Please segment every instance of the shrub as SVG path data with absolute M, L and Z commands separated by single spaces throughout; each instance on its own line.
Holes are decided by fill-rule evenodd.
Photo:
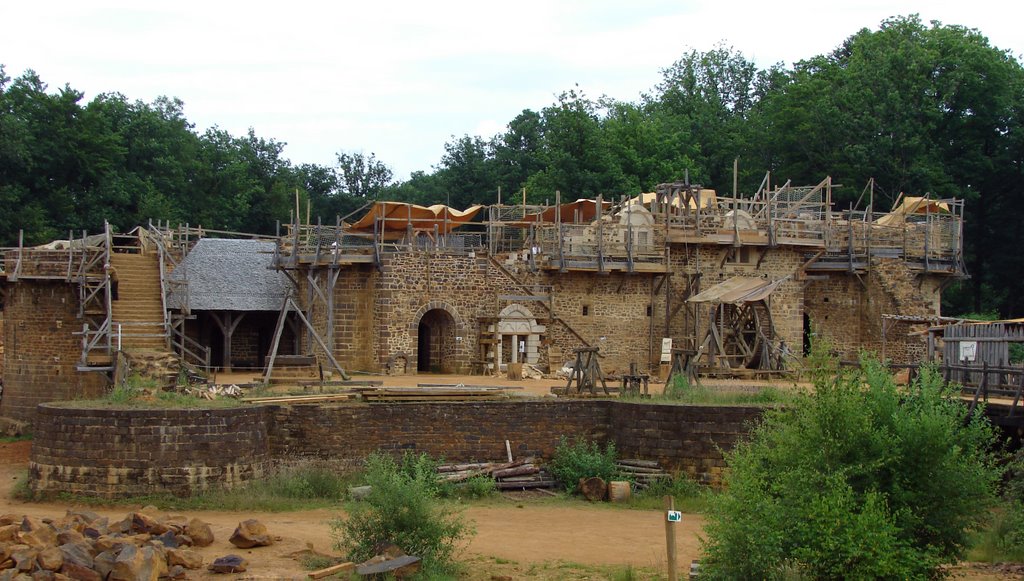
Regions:
M 424 471 L 428 458 L 406 455 L 400 464 L 385 454 L 374 454 L 366 459 L 365 482 L 373 488 L 364 501 L 354 505 L 348 518 L 335 519 L 331 524 L 336 549 L 348 551 L 348 559 L 359 562 L 374 556 L 377 547 L 384 543 L 394 543 L 408 554 L 420 557 L 427 572 L 450 572 L 454 566 L 452 559 L 459 543 L 472 533 L 472 529 L 459 512 L 437 500 L 437 479 Z
M 549 467 L 554 477 L 571 494 L 576 492 L 580 478 L 599 477 L 607 481 L 613 479 L 618 476 L 618 469 L 616 465 L 616 451 L 613 443 L 607 443 L 603 450 L 597 443 L 577 437 L 574 442 L 570 442 L 563 436 L 560 440 Z
M 460 495 L 466 498 L 479 499 L 492 496 L 497 493 L 497 486 L 495 480 L 489 476 L 477 476 L 467 480 L 459 489 Z
M 956 561 L 964 552 L 968 531 L 981 522 L 992 499 L 999 471 L 989 451 L 996 441 L 992 428 L 980 413 L 969 418 L 957 392 L 945 385 L 934 369 L 925 369 L 905 392 L 896 387 L 888 370 L 876 361 L 863 357 L 861 369 L 817 376 L 814 393 L 798 396 L 793 404 L 783 409 L 768 410 L 762 423 L 752 433 L 751 439 L 728 454 L 727 490 L 715 500 L 708 516 L 702 574 L 710 578 L 777 578 L 794 574 L 811 578 L 928 578 L 936 573 L 940 564 Z

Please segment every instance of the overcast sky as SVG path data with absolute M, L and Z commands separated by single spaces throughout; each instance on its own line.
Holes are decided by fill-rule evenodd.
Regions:
M 516 2 L 461 1 L 367 2 L 252 1 L 243 3 L 182 0 L 163 2 L 92 0 L 83 2 L 6 0 L 0 7 L 0 60 L 11 77 L 33 68 L 53 90 L 67 83 L 90 99 L 100 92 L 118 92 L 148 102 L 163 94 L 184 100 L 186 117 L 202 130 L 215 124 L 239 136 L 252 127 L 258 136 L 286 142 L 285 155 L 296 163 L 333 164 L 337 151 L 374 153 L 403 179 L 414 170 L 429 171 L 440 159 L 445 141 L 464 134 L 491 137 L 524 108 L 538 110 L 554 102 L 557 94 L 578 84 L 588 95 L 635 101 L 658 82 L 661 71 L 690 49 L 709 50 L 721 41 L 736 48 L 763 68 L 778 61 L 786 64 L 831 50 L 862 27 L 876 28 L 885 17 L 919 13 L 923 19 L 981 29 L 993 45 L 1019 55 L 1024 54 L 1023 5 L 1011 0 L 856 1 L 844 2 L 785 0 L 751 2 L 640 0 L 520 0 Z

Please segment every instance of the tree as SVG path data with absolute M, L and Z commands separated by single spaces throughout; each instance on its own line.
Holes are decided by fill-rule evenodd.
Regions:
M 338 169 L 343 193 L 354 198 L 361 198 L 365 201 L 376 199 L 381 190 L 393 181 L 393 171 L 386 165 L 377 159 L 374 153 L 367 156 L 360 152 L 350 154 L 342 152 L 337 154 Z
M 865 356 L 860 370 L 818 375 L 813 392 L 785 409 L 767 411 L 764 421 L 753 432 L 750 440 L 729 452 L 726 490 L 709 514 L 702 577 L 780 579 L 788 573 L 815 579 L 931 578 L 940 564 L 956 561 L 964 552 L 968 531 L 984 518 L 1000 473 L 990 452 L 995 443 L 994 431 L 983 414 L 969 416 L 958 391 L 945 385 L 936 371 L 925 369 L 907 390 L 897 389 L 888 368 Z
M 445 191 L 446 199 L 437 200 L 438 203 L 445 203 L 457 208 L 465 208 L 478 203 L 489 203 L 493 201 L 499 184 L 497 177 L 497 167 L 490 145 L 481 138 L 466 135 L 445 144 L 445 151 L 437 172 Z
M 543 120 L 540 114 L 526 108 L 508 123 L 506 132 L 494 138 L 493 145 L 494 157 L 497 168 L 498 182 L 506 192 L 510 193 L 521 190 L 526 184 L 530 176 L 544 168 L 540 158 L 543 137 L 542 130 Z
M 597 103 L 588 98 L 582 91 L 574 89 L 563 93 L 558 98 L 558 103 L 543 109 L 543 145 L 540 157 L 544 169 L 530 177 L 527 185 L 528 197 L 537 204 L 544 200 L 553 201 L 556 190 L 561 192 L 566 199 L 592 197 L 600 194 L 621 191 L 622 177 L 617 168 L 611 161 L 609 148 L 601 129 Z

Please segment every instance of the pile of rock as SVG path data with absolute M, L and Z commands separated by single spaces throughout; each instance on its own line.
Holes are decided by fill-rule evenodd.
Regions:
M 44 579 L 75 579 L 85 581 L 103 581 L 156 580 L 160 578 L 185 579 L 188 571 L 203 567 L 203 557 L 191 547 L 207 547 L 215 541 L 209 524 L 198 519 L 181 516 L 154 517 L 148 507 L 142 511 L 130 513 L 122 520 L 113 522 L 90 511 L 69 510 L 60 520 L 36 518 L 11 514 L 0 515 L 0 581 L 19 578 Z M 230 541 L 241 549 L 274 543 L 264 526 L 255 520 L 241 522 Z M 228 554 L 226 564 L 209 566 L 210 571 L 235 573 L 245 570 L 245 559 Z

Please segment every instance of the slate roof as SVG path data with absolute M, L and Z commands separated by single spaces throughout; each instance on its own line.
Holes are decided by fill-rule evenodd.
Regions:
M 255 240 L 205 238 L 198 241 L 182 263 L 170 275 L 171 280 L 187 280 L 190 310 L 253 311 L 279 311 L 290 286 L 290 282 L 284 274 L 271 268 L 275 243 Z M 182 309 L 182 297 L 173 292 L 167 301 L 170 308 Z

